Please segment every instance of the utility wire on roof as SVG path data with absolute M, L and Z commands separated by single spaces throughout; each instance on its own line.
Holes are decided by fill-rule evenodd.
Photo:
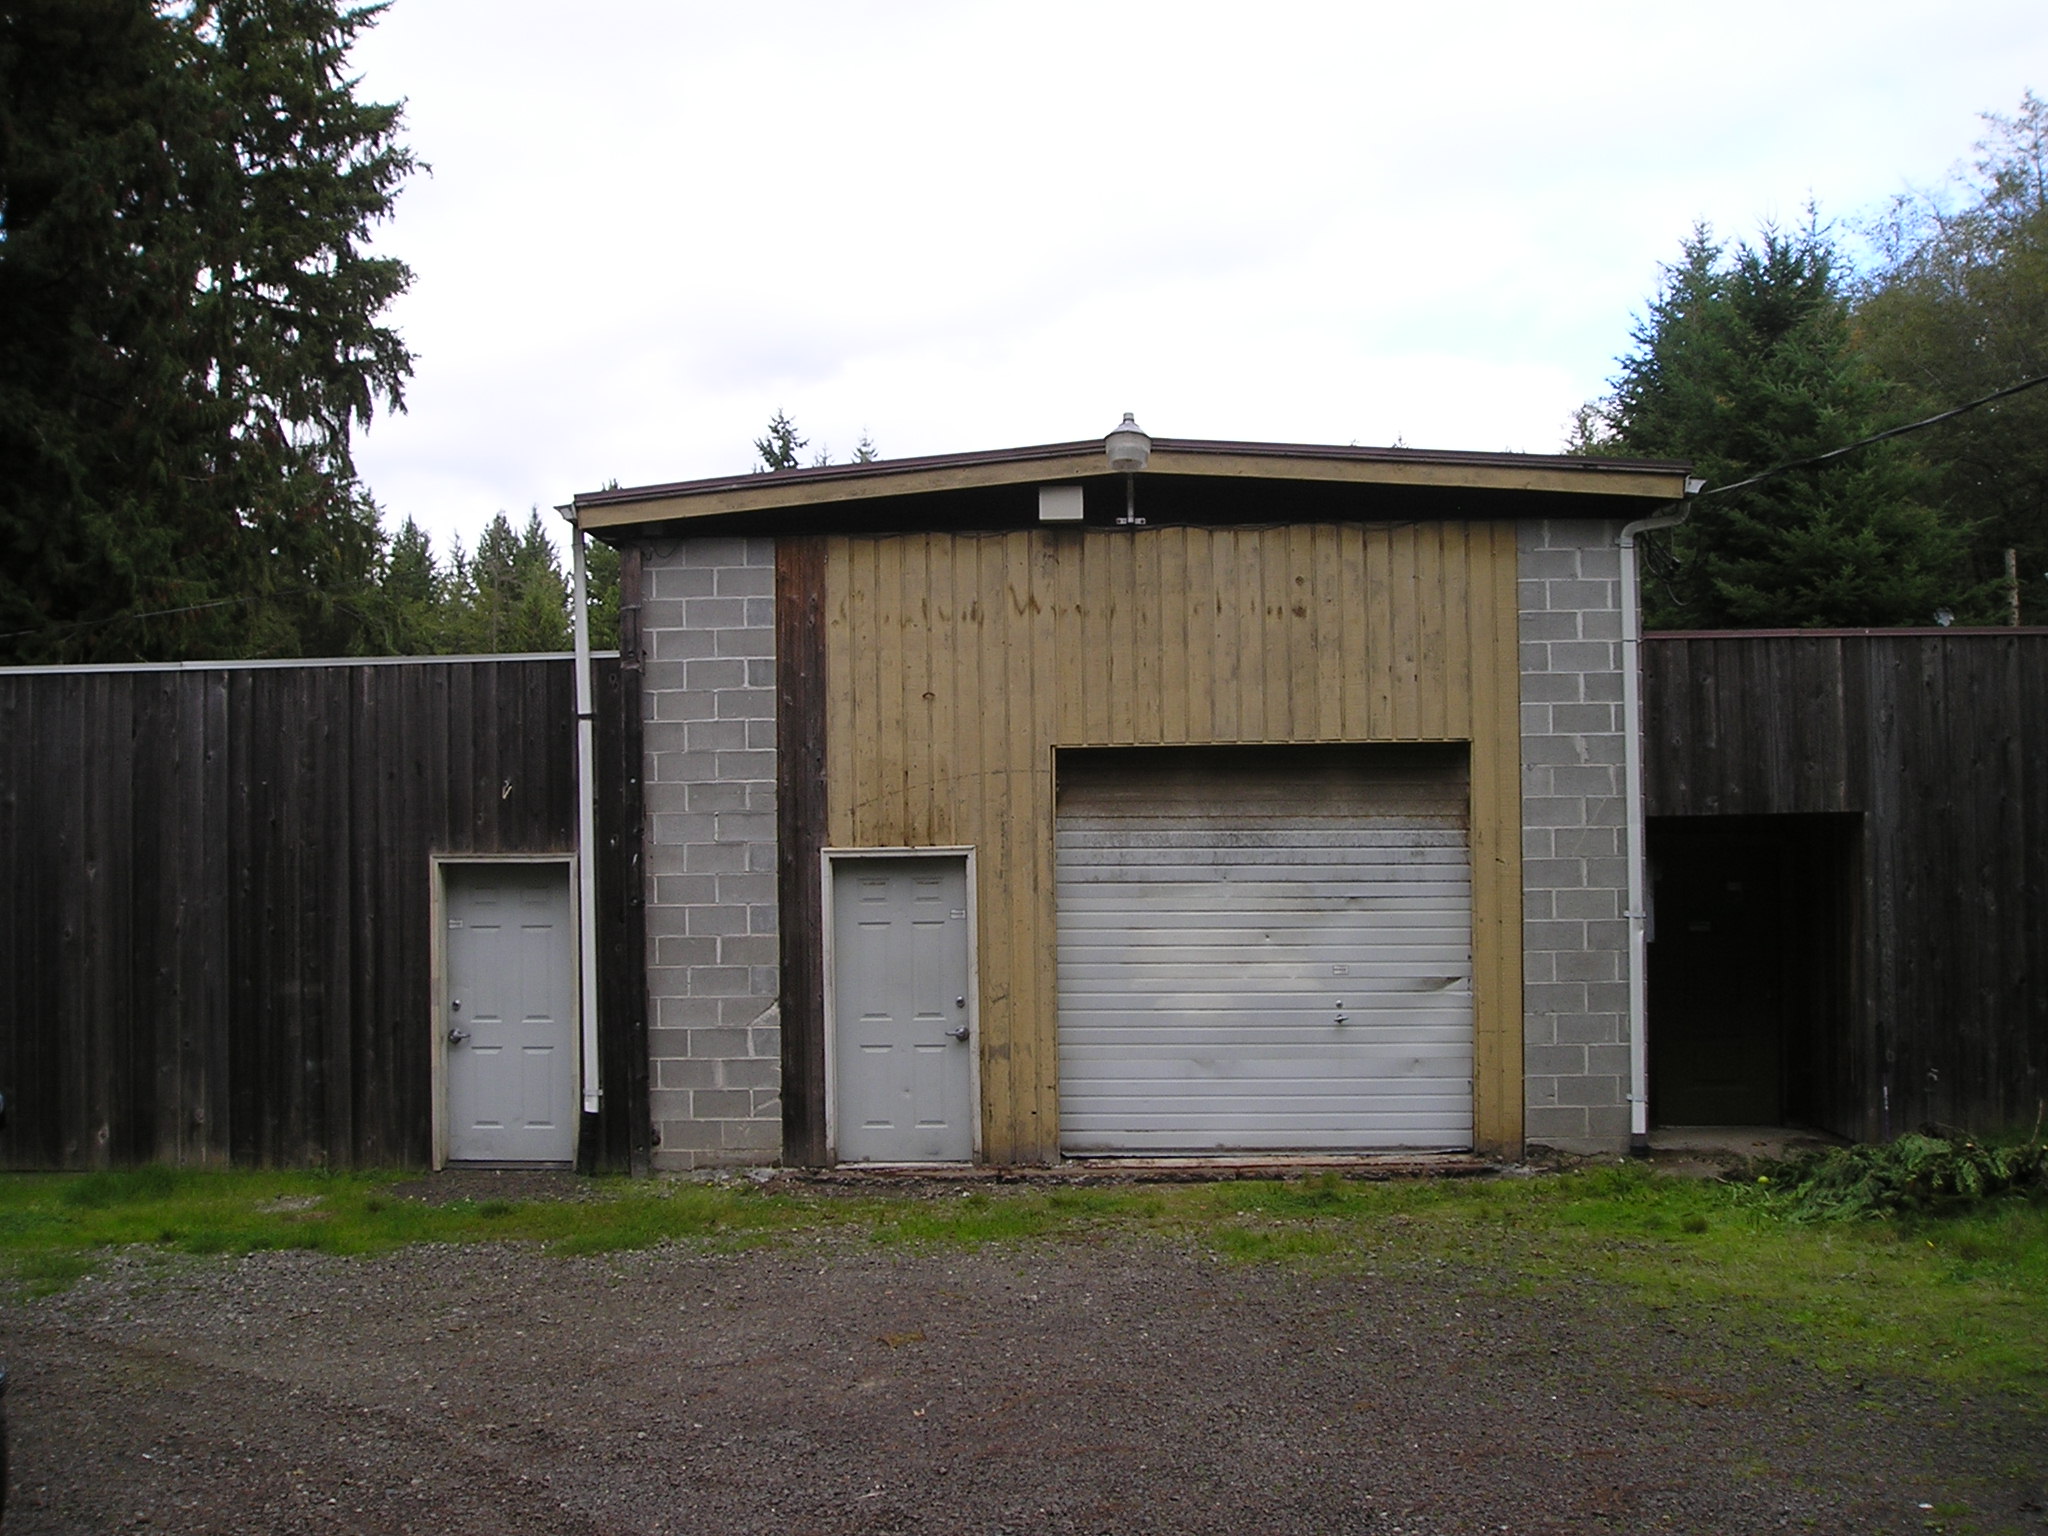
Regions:
M 139 613 L 122 613 L 91 620 L 67 621 L 35 628 L 0 632 L 0 639 L 45 635 L 92 628 L 128 620 L 141 620 L 176 615 L 253 601 L 260 595 L 253 593 L 180 607 Z
M 172 616 L 259 601 L 267 597 L 298 595 L 329 598 L 337 607 L 360 615 L 362 610 L 346 599 L 326 592 L 309 582 L 266 592 L 254 592 L 172 608 L 135 613 L 123 612 L 88 620 L 64 621 L 31 628 L 0 632 L 0 640 L 34 636 L 46 636 L 96 628 L 118 623 Z
M 1885 440 L 1916 432 L 1961 415 L 1980 407 L 2048 382 L 2048 373 L 2029 378 L 1958 406 L 1917 421 L 1888 429 L 1823 453 L 1778 465 L 1731 484 L 1711 487 L 1699 493 L 1699 499 L 1743 489 L 1792 470 L 1829 461 Z

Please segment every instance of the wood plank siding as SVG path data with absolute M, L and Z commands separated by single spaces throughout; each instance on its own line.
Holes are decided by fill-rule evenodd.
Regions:
M 431 1160 L 431 855 L 562 853 L 574 847 L 574 680 L 567 660 L 451 659 L 417 663 L 0 674 L 0 1088 L 9 1100 L 0 1163 L 13 1168 L 88 1168 L 156 1161 L 183 1165 L 422 1166 Z M 606 1098 L 582 1160 L 613 1169 L 647 1165 L 644 991 L 640 933 L 639 685 L 609 660 L 599 664 L 600 1007 Z
M 1520 840 L 1515 526 L 1507 521 L 1264 527 L 1045 528 L 979 535 L 941 533 L 824 537 L 826 841 L 833 847 L 973 846 L 977 851 L 984 1151 L 995 1163 L 1052 1161 L 1059 1150 L 1053 813 L 1055 752 L 1062 747 L 1428 741 L 1470 743 L 1477 1061 L 1474 1111 L 1481 1146 L 1521 1146 Z
M 1927 1125 L 2030 1132 L 2048 1099 L 2048 800 L 2048 631 L 1650 636 L 1643 647 L 1646 802 L 1654 849 L 1661 824 L 1699 834 L 1715 818 L 1768 830 L 1774 816 L 1845 817 L 1850 893 L 1849 1017 L 1828 1048 L 1821 1122 L 1860 1139 L 1879 1139 Z

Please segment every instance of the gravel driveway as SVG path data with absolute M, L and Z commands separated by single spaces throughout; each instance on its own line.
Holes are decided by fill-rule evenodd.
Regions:
M 1677 1327 L 1641 1305 L 1591 1291 L 1511 1296 L 1512 1276 L 1385 1262 L 1380 1273 L 1303 1273 L 1235 1263 L 1140 1236 L 905 1253 L 838 1232 L 736 1253 L 676 1248 L 574 1260 L 520 1246 L 422 1247 L 371 1260 L 283 1252 L 221 1260 L 121 1258 L 59 1297 L 0 1305 L 17 1458 L 8 1535 L 110 1531 L 435 1533 L 439 1536 L 654 1532 L 1499 1532 L 2048 1530 L 2040 1509 L 2048 1460 L 2039 1421 L 1883 1381 L 1846 1381 L 1692 1319 Z

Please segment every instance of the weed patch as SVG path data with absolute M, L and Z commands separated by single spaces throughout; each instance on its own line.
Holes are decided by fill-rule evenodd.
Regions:
M 1954 1214 L 1999 1200 L 2048 1200 L 2048 1143 L 2037 1139 L 2002 1145 L 1981 1143 L 1971 1139 L 1908 1135 L 1889 1143 L 1841 1147 L 1793 1159 L 1759 1165 L 1758 1179 L 1787 1215 L 1799 1220 L 1834 1220 L 1914 1214 Z

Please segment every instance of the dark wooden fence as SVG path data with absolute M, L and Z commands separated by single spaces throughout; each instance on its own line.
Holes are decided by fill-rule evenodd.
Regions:
M 1869 1140 L 1932 1124 L 1987 1131 L 2032 1128 L 2048 1100 L 2048 630 L 1659 635 L 1643 644 L 1646 804 L 1651 817 L 1708 818 L 1850 813 L 1857 817 L 1851 1019 L 1839 1069 L 1857 1101 L 1839 1129 Z
M 422 1165 L 430 1159 L 430 854 L 558 853 L 574 846 L 573 679 L 568 661 L 555 658 L 0 674 L 0 1085 L 10 1109 L 0 1160 L 13 1168 L 78 1168 L 146 1162 L 317 1166 Z M 1644 643 L 1647 809 L 1653 818 L 1855 817 L 1852 990 L 1844 1039 L 1830 1043 L 1844 1131 L 1873 1138 L 1925 1124 L 2030 1128 L 2048 1099 L 2048 631 L 1654 636 Z M 599 664 L 599 991 L 604 1110 L 587 1129 L 581 1157 L 588 1167 L 645 1168 L 648 1157 L 638 671 L 606 659 Z
M 562 853 L 575 846 L 573 668 L 564 658 L 521 658 L 0 674 L 0 1085 L 10 1108 L 0 1159 L 17 1168 L 83 1168 L 148 1162 L 298 1166 L 425 1165 L 431 1158 L 430 854 Z M 603 1112 L 584 1128 L 582 1160 L 591 1167 L 646 1167 L 648 1139 L 640 891 L 638 688 L 615 659 L 599 662 L 599 929 Z

